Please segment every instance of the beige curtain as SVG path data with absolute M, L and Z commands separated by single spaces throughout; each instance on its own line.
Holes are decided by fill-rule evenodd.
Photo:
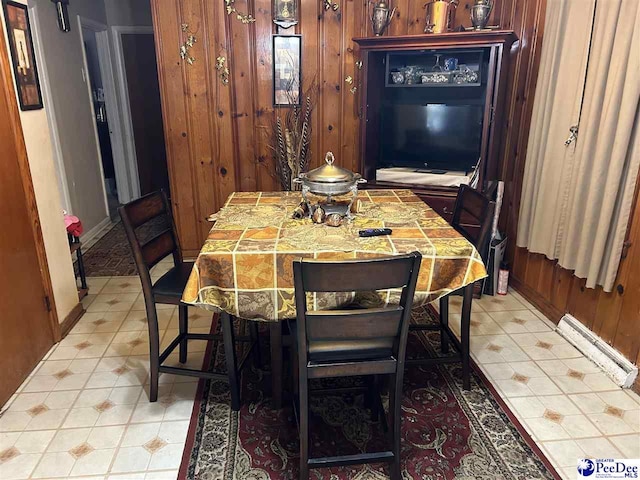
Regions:
M 640 160 L 639 106 L 640 96 L 640 2 L 636 0 L 597 0 L 592 25 L 588 30 L 591 39 L 583 86 L 571 86 L 567 91 L 560 76 L 548 81 L 560 85 L 554 93 L 537 93 L 534 105 L 534 117 L 527 155 L 517 243 L 535 253 L 544 253 L 548 258 L 557 259 L 562 267 L 575 271 L 575 275 L 586 280 L 587 287 L 603 286 L 606 291 L 611 291 L 615 280 L 630 213 Z M 542 55 L 553 58 L 567 51 L 582 56 L 590 40 L 581 35 L 572 36 L 562 33 L 556 37 L 563 37 L 561 42 L 545 36 Z M 557 115 L 565 124 L 550 122 L 547 113 L 563 107 L 576 89 L 581 95 L 579 113 L 576 120 Z M 567 135 L 569 126 L 578 124 L 579 119 L 578 139 L 569 146 L 560 143 L 555 128 Z M 573 2 L 553 0 L 551 4 L 564 6 Z M 546 67 L 541 69 L 538 85 L 546 72 Z M 549 145 L 542 149 L 531 141 Z M 572 32 L 583 32 L 582 28 L 576 27 Z M 570 12 L 560 8 L 559 14 Z M 587 2 L 579 1 L 583 9 Z M 575 20 L 566 19 L 571 24 L 576 24 Z M 583 28 L 590 22 L 581 22 Z

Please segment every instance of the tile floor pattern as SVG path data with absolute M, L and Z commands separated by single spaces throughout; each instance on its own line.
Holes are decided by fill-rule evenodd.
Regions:
M 67 337 L 52 349 L 5 407 L 0 420 L 0 479 L 60 478 L 116 480 L 175 479 L 185 441 L 197 383 L 193 378 L 162 375 L 159 402 L 152 404 L 147 401 L 148 345 L 144 308 L 139 280 L 135 277 L 89 278 L 92 293 L 84 301 L 87 312 Z M 593 364 L 553 331 L 553 326 L 515 291 L 504 297 L 485 297 L 473 303 L 471 354 L 511 409 L 564 478 L 575 478 L 577 459 L 583 457 L 640 458 L 640 397 L 629 391 L 620 389 Z M 166 306 L 159 313 L 163 347 L 177 334 L 177 313 L 175 307 Z M 206 332 L 210 324 L 210 313 L 192 308 L 190 315 L 192 330 Z M 196 368 L 201 364 L 205 343 L 190 342 L 189 363 Z M 460 301 L 456 297 L 452 301 L 452 326 L 459 325 Z M 166 270 L 168 264 L 160 264 L 153 273 L 155 279 Z

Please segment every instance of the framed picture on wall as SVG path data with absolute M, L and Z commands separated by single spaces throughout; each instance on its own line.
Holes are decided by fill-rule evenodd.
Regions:
M 301 35 L 273 35 L 273 77 L 274 85 L 273 102 L 274 106 L 291 106 L 300 104 L 301 90 Z
M 27 6 L 10 0 L 3 0 L 6 25 L 19 102 L 21 110 L 31 110 L 43 108 L 42 99 L 29 20 Z

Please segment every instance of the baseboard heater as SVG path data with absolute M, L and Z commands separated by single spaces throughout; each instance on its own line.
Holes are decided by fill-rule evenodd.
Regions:
M 557 332 L 580 351 L 588 358 L 595 363 L 617 384 L 623 388 L 628 388 L 632 386 L 638 374 L 638 367 L 632 363 L 616 350 L 591 331 L 570 314 L 565 314 L 561 319 L 556 329 Z

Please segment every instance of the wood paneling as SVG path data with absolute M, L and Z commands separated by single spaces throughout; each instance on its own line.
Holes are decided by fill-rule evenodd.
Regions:
M 569 313 L 636 364 L 640 361 L 640 278 L 637 274 L 640 270 L 640 205 L 636 200 L 635 207 L 631 218 L 628 239 L 631 245 L 621 263 L 613 292 L 604 292 L 601 287 L 590 289 L 585 287 L 585 280 L 575 277 L 572 273 L 542 255 L 529 253 L 526 249 L 516 247 L 513 259 L 513 278 L 515 287 L 552 320 L 557 323 L 564 313 Z
M 273 190 L 279 188 L 274 176 L 269 142 L 272 113 L 272 69 L 271 34 L 276 33 L 300 33 L 303 38 L 302 70 L 306 87 L 315 79 L 319 89 L 318 102 L 313 116 L 312 167 L 318 166 L 327 150 L 335 151 L 338 163 L 355 171 L 359 163 L 360 92 L 362 87 L 355 63 L 359 60 L 358 49 L 351 39 L 371 34 L 370 20 L 371 6 L 366 0 L 339 0 L 339 10 L 324 10 L 322 1 L 301 0 L 300 23 L 294 28 L 283 30 L 271 23 L 271 0 L 235 0 L 237 11 L 251 14 L 257 21 L 244 25 L 233 15 L 227 15 L 224 1 L 194 0 L 152 0 L 153 16 L 172 198 L 180 239 L 187 255 L 196 255 L 209 229 L 206 217 L 220 207 L 228 195 L 235 190 Z M 388 32 L 396 36 L 423 32 L 425 13 L 422 0 L 396 0 L 397 12 Z M 507 0 L 496 0 L 491 22 L 509 29 L 512 19 L 508 15 Z M 190 32 L 198 38 L 190 53 L 196 60 L 191 66 L 179 58 L 178 50 Z M 461 2 L 456 14 L 455 25 L 469 25 L 469 7 L 471 0 Z M 218 56 L 225 57 L 229 72 L 229 85 L 223 85 L 215 67 Z M 344 82 L 347 75 L 355 79 L 353 86 Z M 182 24 L 188 24 L 188 32 L 182 32 Z

